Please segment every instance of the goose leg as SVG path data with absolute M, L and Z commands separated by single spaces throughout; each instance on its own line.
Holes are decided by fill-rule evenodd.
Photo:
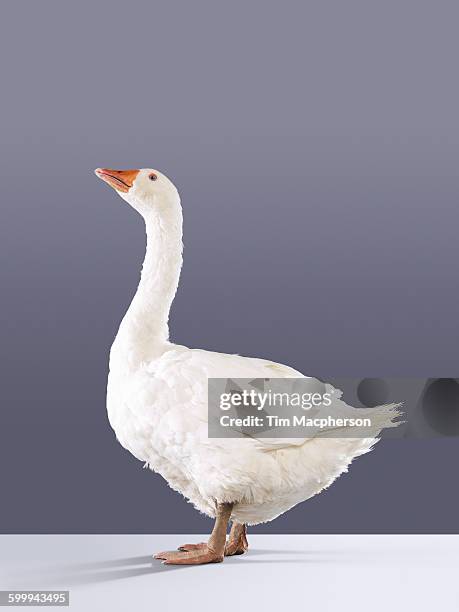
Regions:
M 225 549 L 225 556 L 239 555 L 245 553 L 248 549 L 248 543 L 246 535 L 247 533 L 246 525 L 241 523 L 233 522 L 229 537 Z
M 197 549 L 161 552 L 155 555 L 155 558 L 163 560 L 164 564 L 190 565 L 222 562 L 224 558 L 227 527 L 232 512 L 233 504 L 217 504 L 216 519 L 212 533 L 205 547 L 199 544 Z

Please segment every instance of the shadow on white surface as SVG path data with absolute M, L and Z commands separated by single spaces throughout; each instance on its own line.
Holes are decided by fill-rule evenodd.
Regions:
M 149 555 L 142 555 L 115 559 L 110 559 L 92 562 L 50 566 L 30 569 L 30 573 L 23 567 L 20 571 L 20 577 L 10 573 L 11 584 L 27 583 L 32 584 L 39 583 L 54 587 L 73 587 L 128 579 L 140 576 L 159 574 L 179 570 L 190 569 L 204 566 L 166 565 Z M 327 558 L 322 558 L 325 551 L 268 549 L 260 549 L 254 548 L 244 555 L 226 558 L 224 564 L 239 564 L 244 563 L 252 566 L 256 564 L 303 564 L 332 563 L 336 561 L 333 557 L 335 552 L 340 556 L 344 551 L 326 551 Z M 275 558 L 259 558 L 263 556 Z

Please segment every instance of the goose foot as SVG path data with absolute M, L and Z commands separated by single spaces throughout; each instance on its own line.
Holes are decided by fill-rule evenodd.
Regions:
M 248 543 L 246 535 L 246 525 L 238 523 L 233 523 L 231 531 L 227 542 L 225 548 L 225 556 L 229 556 L 238 555 L 244 554 L 248 549 Z
M 248 551 L 248 543 L 246 535 L 247 534 L 246 525 L 234 522 L 228 539 L 225 545 L 225 556 L 241 555 Z M 207 548 L 207 542 L 202 542 L 200 543 L 194 543 L 184 544 L 178 547 L 178 551 L 184 552 L 203 551 Z M 158 553 L 162 555 L 167 553 Z
M 178 547 L 178 551 L 187 552 L 189 552 L 199 550 L 203 550 L 207 547 L 207 543 L 203 542 L 199 543 L 191 544 L 185 544 Z
M 154 558 L 162 560 L 165 565 L 196 565 L 212 563 L 218 563 L 222 562 L 224 558 L 224 554 L 210 549 L 206 544 L 204 549 L 202 548 L 189 551 L 168 551 L 156 554 Z
M 228 522 L 229 522 L 233 506 L 233 503 L 217 503 L 216 508 L 216 521 L 211 535 L 207 544 L 202 543 L 198 544 L 186 545 L 181 546 L 178 551 L 166 551 L 158 553 L 154 556 L 157 559 L 162 560 L 164 564 L 177 565 L 195 565 L 213 563 L 219 563 L 223 561 L 225 553 L 226 535 Z

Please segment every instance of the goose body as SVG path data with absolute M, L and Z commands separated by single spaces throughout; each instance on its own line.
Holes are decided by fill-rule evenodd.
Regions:
M 119 171 L 100 169 L 95 172 L 109 184 L 145 218 L 147 247 L 138 290 L 123 320 L 111 350 L 107 394 L 107 408 L 110 423 L 121 445 L 161 476 L 200 511 L 216 519 L 215 541 L 222 542 L 222 524 L 230 519 L 236 524 L 243 525 L 270 521 L 297 504 L 319 493 L 347 469 L 354 458 L 371 450 L 382 428 L 393 426 L 397 411 L 394 405 L 371 410 L 373 425 L 367 438 L 312 437 L 300 439 L 208 438 L 207 386 L 209 378 L 301 378 L 303 374 L 287 366 L 264 360 L 195 349 L 169 342 L 168 323 L 169 310 L 177 288 L 182 264 L 182 211 L 177 190 L 167 177 L 154 170 Z M 216 558 L 202 560 L 203 551 L 188 550 L 160 557 L 168 562 L 205 562 L 222 560 L 219 552 Z M 347 416 L 362 415 L 362 410 L 346 406 Z M 211 544 L 214 533 L 206 547 L 206 554 L 219 546 Z

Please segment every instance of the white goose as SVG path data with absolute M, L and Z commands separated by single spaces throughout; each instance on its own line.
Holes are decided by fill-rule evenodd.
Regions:
M 371 450 L 381 429 L 395 425 L 394 419 L 398 414 L 395 404 L 371 410 L 374 426 L 366 439 L 318 437 L 290 440 L 285 442 L 253 439 L 212 439 L 207 436 L 207 378 L 295 378 L 304 376 L 292 368 L 265 360 L 193 349 L 171 343 L 168 339 L 168 320 L 170 308 L 177 289 L 182 263 L 182 212 L 178 190 L 166 176 L 153 169 L 127 170 L 96 169 L 96 175 L 114 188 L 145 219 L 147 239 L 146 253 L 138 289 L 122 322 L 111 350 L 107 395 L 107 406 L 110 423 L 123 447 L 164 477 L 171 487 L 187 498 L 198 510 L 215 519 L 215 526 L 207 543 L 183 545 L 178 551 L 159 553 L 155 556 L 168 564 L 197 564 L 223 561 L 224 555 L 241 554 L 247 550 L 246 525 L 269 521 L 301 502 L 319 493 L 345 471 L 354 458 Z M 227 542 L 226 533 L 230 519 L 232 526 Z

